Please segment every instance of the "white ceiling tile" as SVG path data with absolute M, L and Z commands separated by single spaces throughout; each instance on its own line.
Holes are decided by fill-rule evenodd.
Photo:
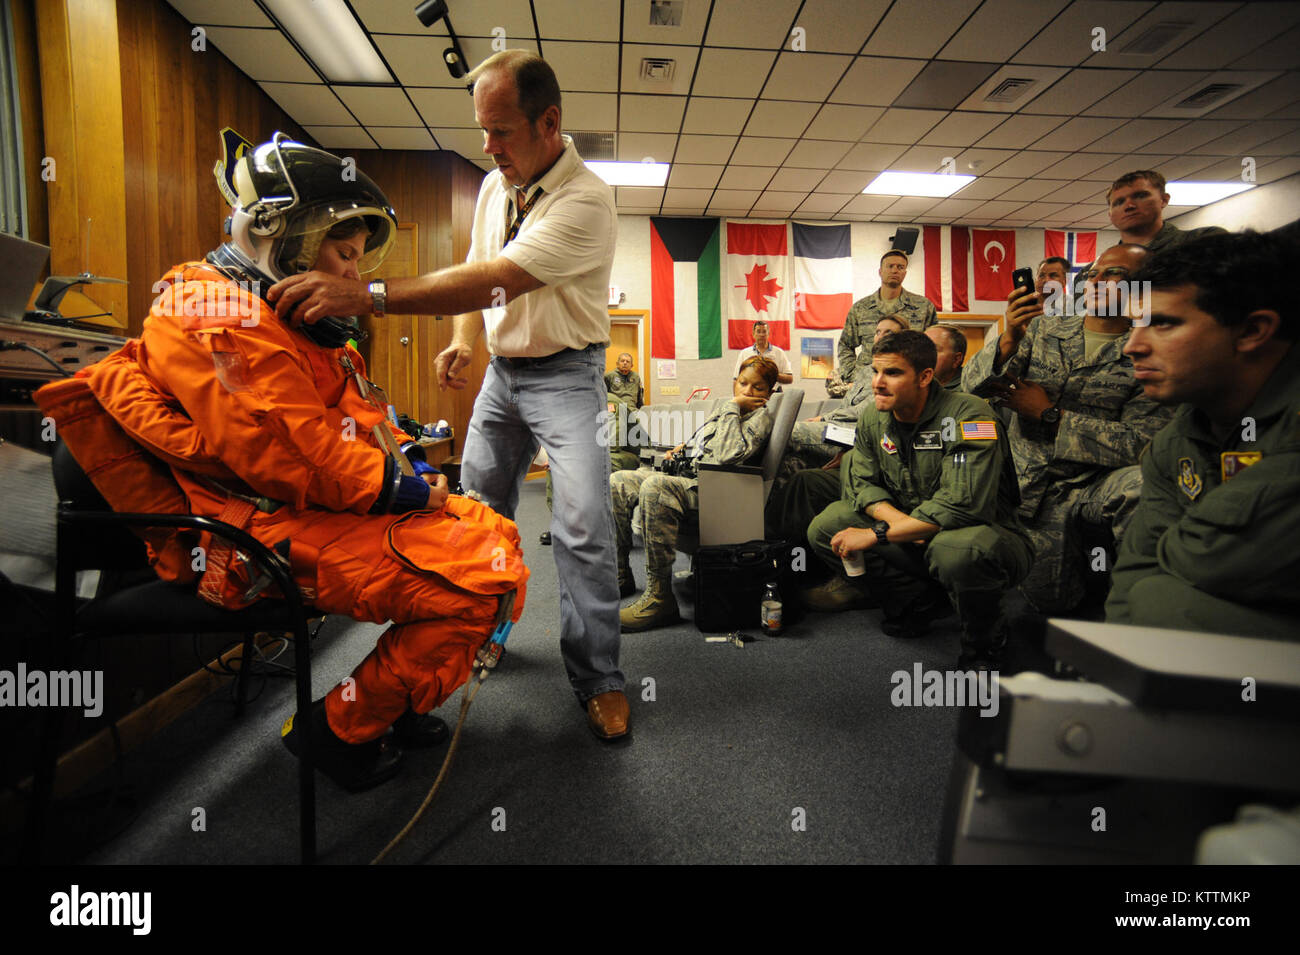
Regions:
M 1032 114 L 1048 114 L 1062 116 L 1075 116 L 1097 101 L 1107 96 L 1122 85 L 1139 76 L 1138 71 L 1124 70 L 1076 69 L 1066 74 L 1049 88 L 1022 106 L 1024 112 Z M 1131 116 L 1137 113 L 1127 113 Z
M 889 106 L 925 66 L 925 61 L 917 59 L 896 59 L 863 56 L 855 59 L 854 63 L 830 96 L 831 102 L 871 106 Z
M 749 218 L 749 206 L 731 208 L 714 202 L 709 205 L 706 211 L 707 216 L 716 216 L 730 218 Z
M 1054 201 L 1069 203 L 1082 203 L 1096 200 L 1099 208 L 1105 210 L 1105 202 L 1104 197 L 1105 185 L 1101 183 L 1085 181 L 1063 182 L 1052 180 L 1054 188 L 1046 197 Z
M 260 83 L 260 87 L 300 125 L 326 125 L 347 126 L 356 125 L 357 119 L 353 117 L 328 87 L 322 84 Z
M 719 191 L 728 190 L 760 190 L 764 189 L 777 171 L 777 167 L 751 166 L 729 166 L 718 181 Z
M 1129 153 L 1111 162 L 1092 170 L 1079 178 L 1097 183 L 1108 183 L 1128 173 L 1139 169 L 1162 170 L 1175 157 L 1167 155 Z
M 1024 154 L 1011 150 L 972 148 L 955 152 L 955 171 L 959 174 L 990 175 L 995 173 L 1000 176 L 1007 175 L 1029 175 L 1013 171 L 1002 172 L 1000 168 L 1004 163 L 1015 159 Z
M 777 172 L 768 186 L 769 190 L 807 193 L 816 187 L 822 180 L 825 174 L 825 170 L 819 169 L 784 167 Z
M 230 0 L 216 5 L 209 0 L 168 0 L 171 6 L 192 24 L 258 27 L 271 27 L 275 25 L 264 15 L 253 0 Z
M 918 108 L 955 109 L 959 104 L 972 96 L 997 70 L 988 63 L 971 63 L 934 60 L 928 63 L 912 82 L 895 100 L 893 105 L 901 107 Z
M 752 106 L 751 100 L 691 96 L 687 106 L 682 132 L 689 133 L 728 135 L 738 135 L 743 128 Z
M 405 0 L 350 0 L 351 5 L 365 27 L 372 33 L 398 33 L 421 34 L 438 32 L 445 38 L 448 34 L 440 21 L 432 30 L 425 28 L 414 14 L 414 6 Z M 204 0 L 205 3 L 211 4 L 213 0 Z M 460 32 L 459 21 L 455 21 Z
M 1240 5 L 1236 2 L 1208 2 L 1202 0 L 1196 3 L 1163 3 L 1155 6 L 1121 31 L 1107 35 L 1106 49 L 1095 53 L 1086 61 L 1088 66 L 1110 66 L 1145 69 L 1164 69 L 1166 55 L 1206 32 L 1215 33 L 1215 25 Z M 1150 53 L 1136 53 L 1127 50 L 1132 44 L 1150 40 L 1149 33 L 1154 28 L 1165 29 L 1170 23 L 1187 24 L 1181 32 Z
M 1195 181 L 1222 181 L 1233 180 L 1240 181 L 1240 175 L 1243 169 L 1240 159 L 1234 157 L 1229 159 L 1216 161 L 1198 170 L 1195 176 Z
M 1268 117 L 1277 110 L 1300 100 L 1300 83 L 1297 83 L 1295 73 L 1284 75 L 1262 85 L 1230 101 L 1206 115 L 1216 119 L 1254 119 Z
M 966 111 L 979 111 L 1006 114 L 1017 111 L 1045 91 L 1067 73 L 1067 69 L 1018 64 L 1002 66 L 972 92 L 957 108 Z
M 941 146 L 917 146 L 909 149 L 891 164 L 890 169 L 902 171 L 932 173 L 940 172 L 943 161 L 949 158 L 956 159 L 953 155 L 954 150 L 949 147 Z M 956 172 L 967 174 L 966 170 L 960 170 Z
M 776 57 L 776 52 L 704 48 L 691 92 L 698 95 L 749 98 L 756 98 L 763 86 L 770 68 Z
M 1173 180 L 1191 178 L 1196 178 L 1193 174 L 1213 164 L 1217 161 L 1215 157 L 1190 154 L 1178 157 L 1164 164 L 1160 171 L 1169 179 Z
M 1097 140 L 1093 147 L 1113 152 L 1135 152 L 1144 147 L 1153 140 L 1176 130 L 1185 125 L 1184 121 L 1177 120 L 1142 118 L 1130 121 Z M 1149 148 L 1143 151 L 1152 152 Z
M 435 149 L 436 145 L 428 130 L 421 127 L 388 127 L 370 126 L 367 130 L 382 149 L 403 150 L 408 149 L 414 150 L 418 149 L 429 150 Z
M 808 138 L 857 142 L 885 111 L 881 107 L 867 107 L 837 104 L 825 104 L 804 133 Z
M 706 46 L 763 48 L 778 49 L 788 39 L 795 14 L 799 7 L 799 0 L 714 0 L 705 41 Z
M 746 190 L 734 189 L 717 189 L 714 194 L 710 204 L 717 204 L 732 208 L 743 207 L 747 209 L 758 199 L 762 191 L 761 189 Z
M 857 53 L 891 4 L 891 0 L 806 0 L 795 25 L 803 28 L 805 41 L 809 50 L 843 53 Z
M 1094 28 L 1103 28 L 1107 39 L 1117 36 L 1122 29 L 1149 9 L 1151 4 L 1142 0 L 1077 0 L 1056 17 L 1024 48 L 1012 58 L 1012 62 L 1049 65 L 1053 66 L 1077 65 L 1093 54 Z
M 1261 120 L 1248 123 L 1242 128 L 1227 135 L 1210 141 L 1192 149 L 1191 153 L 1210 156 L 1218 155 L 1239 156 L 1247 153 L 1255 147 L 1278 137 L 1295 128 L 1295 123 L 1290 121 L 1278 121 Z
M 1009 215 L 1025 206 L 1024 202 L 1013 200 L 992 200 L 984 203 L 973 211 L 972 215 L 988 218 L 1001 218 Z
M 1245 116 L 1244 111 L 1231 109 L 1252 92 L 1280 76 L 1280 72 L 1256 71 L 1219 71 L 1206 75 L 1201 79 L 1178 90 L 1165 100 L 1146 111 L 1146 115 L 1186 119 L 1212 114 L 1217 118 L 1241 118 Z M 1232 90 L 1208 105 L 1198 108 L 1191 108 L 1183 104 L 1190 97 L 1216 87 Z
M 839 162 L 851 147 L 849 143 L 805 139 L 798 142 L 784 160 L 784 165 L 794 167 L 827 169 Z
M 781 213 L 789 213 L 798 207 L 807 196 L 807 191 L 787 192 L 769 190 L 764 192 L 755 205 L 755 210 L 761 209 L 765 211 Z
M 939 202 L 929 210 L 931 214 L 937 217 L 954 218 L 968 214 L 978 207 L 984 204 L 983 200 L 971 199 L 948 198 Z
M 1060 218 L 1077 220 L 1105 214 L 1104 208 L 1099 210 L 1097 206 L 1093 204 L 1076 204 L 1076 205 L 1068 207 L 1057 214 Z M 1109 222 L 1108 215 L 1107 222 Z
M 844 195 L 824 195 L 814 194 L 805 199 L 798 208 L 798 213 L 836 213 L 849 201 L 849 197 Z
M 871 143 L 862 143 L 850 149 L 836 165 L 839 169 L 880 171 L 890 168 L 891 163 L 906 151 L 906 147 L 899 145 Z
M 625 187 L 621 186 L 616 188 L 616 197 L 619 205 L 624 205 L 657 208 L 664 198 L 665 189 L 661 187 Z
M 761 137 L 741 137 L 730 161 L 734 164 L 765 166 L 777 165 L 783 162 L 796 141 L 792 139 L 785 139 Z
M 1300 6 L 1288 3 L 1248 3 L 1188 43 L 1163 57 L 1160 67 L 1171 69 L 1219 69 L 1255 50 L 1272 38 L 1278 36 L 1300 21 Z
M 335 86 L 335 91 L 361 123 L 366 125 L 411 126 L 422 125 L 422 120 L 411 104 L 403 90 L 395 88 Z
M 961 188 L 954 194 L 953 198 L 988 200 L 994 198 L 1023 181 L 1015 178 L 989 177 L 979 177 L 974 181 Z
M 875 215 L 883 212 L 893 204 L 894 199 L 890 197 L 871 195 L 858 195 L 845 204 L 843 210 L 846 214 Z
M 1230 65 L 1236 69 L 1293 70 L 1300 66 L 1300 27 L 1295 27 L 1270 40 L 1255 50 Z
M 840 170 L 829 172 L 816 187 L 818 192 L 825 193 L 861 194 L 864 189 L 875 175 L 869 171 L 860 171 Z
M 619 99 L 618 95 L 611 93 L 563 93 L 562 98 L 562 125 L 565 129 L 589 131 L 613 131 L 617 128 Z M 670 131 L 676 133 L 676 126 Z
M 374 34 L 372 38 L 399 81 L 407 87 L 441 87 L 455 90 L 465 95 L 465 80 L 452 78 L 441 59 L 442 50 L 447 46 L 447 37 Z
M 954 112 L 948 114 L 919 141 L 919 145 L 965 146 L 981 138 L 1002 122 L 1003 117 L 996 114 L 973 112 Z
M 1293 131 L 1280 137 L 1255 146 L 1251 151 L 1258 156 L 1288 156 L 1300 153 L 1300 131 Z
M 1181 90 L 1201 84 L 1212 74 L 1207 71 L 1181 71 L 1147 70 L 1082 111 L 1089 115 L 1131 117 L 1144 115 Z
M 934 57 L 977 5 L 980 0 L 927 0 L 922 4 L 895 4 L 879 25 L 864 49 L 865 54 L 872 56 Z
M 1024 115 L 1014 115 L 1005 119 L 1003 123 L 977 142 L 977 146 L 986 147 L 1022 149 L 1060 126 L 1066 121 L 1064 117 Z
M 703 208 L 708 202 L 712 195 L 712 190 L 698 189 L 676 189 L 670 188 L 665 191 L 664 208 L 695 207 Z
M 666 94 L 687 95 L 690 91 L 698 50 L 690 47 L 648 46 L 623 44 L 620 90 L 627 93 Z M 645 81 L 640 78 L 641 65 L 644 58 L 670 59 L 675 63 L 672 81 Z M 561 76 L 560 81 L 562 90 L 565 82 Z
M 1060 202 L 1037 201 L 1023 207 L 1014 214 L 1018 216 L 1027 216 L 1031 215 L 1038 218 L 1045 218 L 1049 216 L 1058 215 L 1072 207 L 1072 203 Z
M 450 0 L 451 20 L 457 35 L 464 37 L 492 37 L 496 29 L 503 29 L 508 47 L 515 48 L 519 39 L 536 37 L 529 0 L 475 0 L 471 5 Z M 404 15 L 419 26 L 411 4 L 407 2 Z
M 1257 167 L 1256 174 L 1257 182 L 1263 184 L 1293 175 L 1300 171 L 1300 157 L 1290 156 L 1272 160 Z
M 214 45 L 245 74 L 256 81 L 316 83 L 320 81 L 319 75 L 279 30 L 213 26 L 207 28 L 207 40 Z
M 914 144 L 947 115 L 944 110 L 927 110 L 894 108 L 886 110 L 884 114 L 871 128 L 865 138 L 873 143 Z
M 431 127 L 458 127 L 473 128 L 477 136 L 481 136 L 475 115 L 473 100 L 463 89 L 432 89 L 423 88 L 409 90 L 410 96 L 423 120 Z
M 995 173 L 1001 177 L 1025 177 L 1034 176 L 1042 170 L 1066 157 L 1067 153 L 1056 151 L 1022 151 L 1004 159 L 995 166 L 990 165 L 981 170 L 981 174 Z M 971 172 L 964 164 L 966 153 L 959 157 L 958 172 Z M 980 149 L 968 151 L 978 157 Z
M 304 126 L 303 129 L 324 149 L 375 148 L 375 143 L 361 126 Z
M 553 39 L 618 41 L 620 37 L 620 10 L 618 4 L 603 0 L 566 0 L 564 4 L 550 3 L 535 3 L 533 9 L 537 18 L 538 28 L 545 39 L 546 59 L 551 60 Z
M 1003 192 L 998 198 L 1008 200 L 1016 199 L 1026 201 L 1038 200 L 1050 195 L 1064 183 L 1053 180 L 1032 179 L 1021 183 Z
M 623 94 L 619 99 L 618 121 L 620 130 L 676 133 L 680 130 L 687 99 L 682 97 L 636 95 Z
M 1091 117 L 1075 117 L 1031 145 L 1034 149 L 1051 150 L 1078 150 L 1118 129 L 1126 121 L 1118 119 Z
M 652 24 L 650 18 L 650 5 L 644 0 L 623 0 L 622 26 L 624 42 L 697 45 L 701 42 L 708 17 L 709 9 L 707 4 L 686 3 L 683 8 L 683 15 L 680 25 Z M 609 0 L 601 0 L 611 6 Z
M 480 130 L 434 128 L 432 131 L 439 144 L 445 149 L 456 152 L 464 158 L 477 163 L 484 162 L 492 162 L 483 153 L 483 137 Z
M 1226 136 L 1246 124 L 1240 121 L 1198 119 L 1147 143 L 1148 149 L 1158 153 L 1166 152 L 1176 154 L 1188 152 L 1212 140 Z
M 637 207 L 639 206 L 628 206 L 616 201 L 617 212 L 622 215 L 658 215 L 660 211 L 659 206 Z
M 1124 157 L 1119 154 L 1085 153 L 1075 153 L 1048 167 L 1039 174 L 1043 178 L 1065 180 L 1071 180 L 1081 178 L 1101 167 Z
M 688 134 L 680 137 L 674 161 L 679 162 L 707 164 L 726 164 L 737 141 L 737 136 L 714 136 L 694 134 Z
M 457 27 L 463 52 L 467 62 L 472 68 L 485 61 L 497 51 L 494 46 L 495 40 L 490 37 L 467 36 L 460 33 Z M 511 49 L 521 49 L 534 54 L 539 52 L 536 38 L 515 37 L 509 41 Z M 432 60 L 431 67 L 436 65 L 446 75 L 450 75 L 441 59 L 441 46 Z M 564 78 L 561 74 L 558 78 L 562 90 L 566 88 Z M 463 85 L 464 79 L 454 81 Z
M 813 103 L 770 100 L 759 100 L 755 105 L 745 129 L 747 135 L 797 138 L 802 135 L 808 124 L 818 110 L 818 104 Z
M 669 134 L 637 133 L 619 133 L 617 154 L 620 161 L 640 161 L 648 157 L 659 162 L 669 162 L 673 160 L 677 137 Z
M 763 90 L 762 96 L 766 99 L 810 101 L 820 104 L 826 99 L 854 58 L 846 55 L 786 51 L 780 54 Z
M 911 217 L 925 214 L 937 204 L 939 200 L 932 197 L 902 197 L 895 200 L 885 211 L 892 216 Z
M 544 47 L 547 61 L 555 72 L 562 91 L 562 104 L 571 92 L 615 92 L 618 88 L 618 45 L 613 43 L 586 43 L 554 41 L 546 37 Z
M 1066 4 L 1069 0 L 986 0 L 939 53 L 943 59 L 1002 63 L 1033 38 Z
M 718 165 L 699 165 L 674 162 L 670 171 L 668 182 L 669 187 L 688 188 L 707 188 L 712 189 L 717 184 L 721 174 L 726 167 Z

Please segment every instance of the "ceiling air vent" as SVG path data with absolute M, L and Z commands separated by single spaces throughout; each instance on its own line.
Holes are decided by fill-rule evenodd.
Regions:
M 675 69 L 675 61 L 667 58 L 643 58 L 641 62 L 640 77 L 643 81 L 652 82 L 671 82 Z
M 616 161 L 615 142 L 614 132 L 590 132 L 570 131 L 570 135 L 578 153 L 585 161 Z
M 1006 103 L 1011 103 L 1023 97 L 1030 89 L 1038 84 L 1038 79 L 1028 78 L 1008 77 L 996 85 L 984 99 L 983 102 Z
M 1207 86 L 1171 106 L 1175 109 L 1204 109 L 1215 104 L 1242 89 L 1244 84 L 1236 83 L 1215 83 Z
M 1165 48 L 1194 25 L 1189 21 L 1162 21 L 1155 23 L 1120 47 L 1120 53 L 1139 55 L 1151 55 Z

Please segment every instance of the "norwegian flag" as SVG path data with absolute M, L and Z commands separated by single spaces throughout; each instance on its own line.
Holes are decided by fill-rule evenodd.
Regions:
M 1045 257 L 1062 257 L 1070 263 L 1070 273 L 1072 274 L 1083 266 L 1092 263 L 1097 258 L 1097 232 L 1072 232 L 1052 230 L 1044 230 L 1044 239 Z

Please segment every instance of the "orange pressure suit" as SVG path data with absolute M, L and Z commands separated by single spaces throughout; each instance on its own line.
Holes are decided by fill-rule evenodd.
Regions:
M 303 596 L 319 609 L 373 622 L 394 622 L 354 672 L 355 685 L 340 684 L 326 697 L 326 714 L 335 735 L 352 744 L 378 738 L 408 707 L 422 714 L 440 705 L 471 673 L 474 654 L 492 629 L 500 594 L 519 588 L 512 619 L 520 618 L 527 575 L 516 525 L 474 500 L 452 495 L 443 509 L 368 515 L 384 488 L 387 456 L 371 434 L 375 424 L 393 430 L 399 444 L 411 439 L 390 425 L 379 403 L 362 396 L 364 363 L 355 349 L 320 347 L 282 322 L 262 300 L 241 290 L 203 262 L 174 267 L 145 321 L 142 336 L 78 375 L 42 388 L 36 401 L 56 422 L 60 436 L 107 501 L 118 511 L 186 511 L 243 526 L 265 545 L 285 547 Z M 207 599 L 233 609 L 249 603 L 250 573 L 216 541 L 202 540 L 209 563 L 199 590 Z M 155 569 L 166 580 L 192 580 L 190 536 L 156 530 L 145 536 Z

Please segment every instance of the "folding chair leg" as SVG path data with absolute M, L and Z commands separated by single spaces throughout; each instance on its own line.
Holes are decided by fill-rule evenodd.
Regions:
M 316 853 L 316 824 L 314 758 L 312 736 L 308 726 L 304 723 L 299 732 L 300 846 L 301 864 L 314 864 Z M 312 703 L 311 664 L 311 648 L 305 619 L 299 616 L 295 628 L 295 662 L 297 713 L 297 719 L 309 719 Z
M 249 676 L 251 675 L 252 649 L 255 632 L 246 632 L 242 648 L 239 671 L 236 677 L 236 716 L 242 716 L 247 702 Z
M 51 707 L 43 720 L 33 776 L 33 784 L 27 824 L 25 828 L 20 856 L 23 864 L 40 864 L 42 846 L 53 802 L 53 793 L 59 753 L 59 743 L 62 727 L 62 710 L 57 707 Z

